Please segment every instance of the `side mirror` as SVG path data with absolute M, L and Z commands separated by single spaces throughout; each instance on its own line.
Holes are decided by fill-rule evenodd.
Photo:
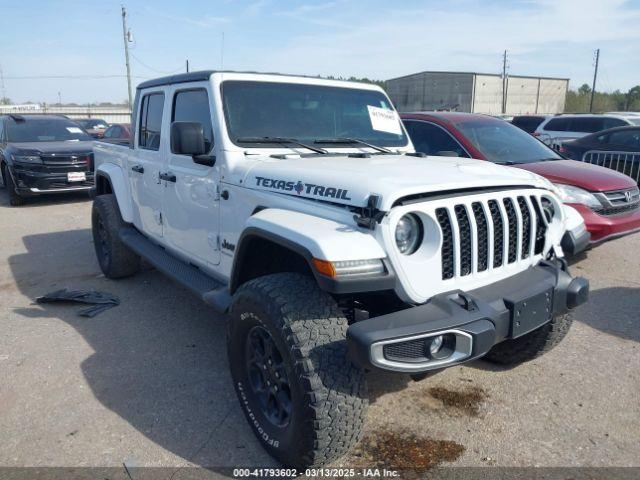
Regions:
M 172 153 L 186 155 L 191 155 L 195 163 L 207 166 L 213 166 L 215 163 L 215 156 L 207 155 L 203 127 L 201 123 L 195 122 L 184 122 L 176 121 L 171 124 L 171 130 L 170 139 Z
M 192 122 L 180 122 L 176 121 L 171 124 L 171 149 L 172 153 L 177 154 L 189 155 L 193 156 L 205 154 L 205 143 L 202 123 Z

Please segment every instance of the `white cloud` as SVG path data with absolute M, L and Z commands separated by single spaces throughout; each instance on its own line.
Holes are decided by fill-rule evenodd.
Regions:
M 298 8 L 294 15 L 313 23 L 340 21 L 349 24 L 348 30 L 318 29 L 292 39 L 283 47 L 265 58 L 265 64 L 287 71 L 306 73 L 362 75 L 377 78 L 388 78 L 421 70 L 440 70 L 447 69 L 464 70 L 497 71 L 500 65 L 499 54 L 507 48 L 513 56 L 537 55 L 546 45 L 565 44 L 568 51 L 583 46 L 588 55 L 601 42 L 637 43 L 640 36 L 640 10 L 630 8 L 624 0 L 599 1 L 595 0 L 536 0 L 525 3 L 512 3 L 488 6 L 486 2 L 457 1 L 438 6 L 408 10 L 396 7 L 375 12 L 369 10 L 366 16 L 352 13 L 347 19 L 345 10 Z M 566 57 L 561 59 L 567 66 L 567 72 L 572 71 L 574 58 Z M 626 72 L 638 76 L 638 66 L 633 66 L 634 72 Z

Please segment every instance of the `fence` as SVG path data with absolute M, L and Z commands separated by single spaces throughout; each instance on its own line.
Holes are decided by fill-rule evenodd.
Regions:
M 636 181 L 640 185 L 640 152 L 603 151 L 587 151 L 583 156 L 582 161 L 612 169 L 629 176 Z
M 0 114 L 50 114 L 65 115 L 72 119 L 89 118 L 98 118 L 104 120 L 108 123 L 130 123 L 130 112 L 127 106 L 53 106 L 32 104 L 30 105 L 14 105 L 0 106 Z

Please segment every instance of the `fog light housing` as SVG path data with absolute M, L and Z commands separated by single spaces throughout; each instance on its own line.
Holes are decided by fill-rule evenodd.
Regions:
M 428 357 L 435 360 L 440 360 L 448 358 L 454 353 L 456 345 L 456 336 L 452 332 L 427 338 Z

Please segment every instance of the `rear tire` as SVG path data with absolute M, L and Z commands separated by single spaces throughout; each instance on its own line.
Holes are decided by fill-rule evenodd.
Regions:
M 9 171 L 7 171 L 7 167 L 3 164 L 2 169 L 3 182 L 7 190 L 9 198 L 9 204 L 12 206 L 20 206 L 25 203 L 25 199 L 17 193 L 15 184 L 11 175 Z
M 554 318 L 549 322 L 541 327 L 519 338 L 506 340 L 494 346 L 484 358 L 489 361 L 494 363 L 506 365 L 516 365 L 531 360 L 540 356 L 554 348 L 566 335 L 573 321 L 573 314 L 565 314 Z
M 121 217 L 115 194 L 100 195 L 94 199 L 92 210 L 92 231 L 95 250 L 100 267 L 106 277 L 114 279 L 130 276 L 138 272 L 140 268 L 140 257 L 125 245 L 120 239 L 119 234 L 121 229 L 127 226 Z
M 361 437 L 367 401 L 364 372 L 351 363 L 347 356 L 346 334 L 348 322 L 332 297 L 320 290 L 312 278 L 300 274 L 282 273 L 258 278 L 247 282 L 235 293 L 230 313 L 227 342 L 230 367 L 235 389 L 250 426 L 267 451 L 284 465 L 300 468 L 323 465 L 344 455 Z

